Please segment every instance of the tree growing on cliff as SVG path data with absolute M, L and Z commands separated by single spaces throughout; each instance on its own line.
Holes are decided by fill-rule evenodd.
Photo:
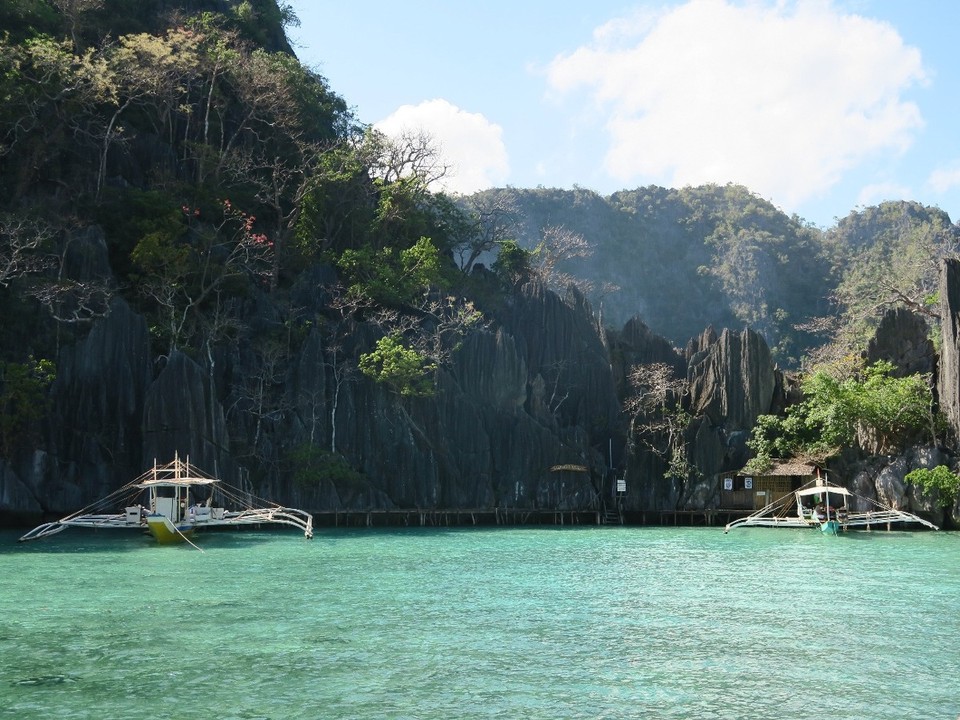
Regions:
M 689 389 L 686 378 L 677 378 L 673 367 L 662 362 L 634 366 L 628 373 L 627 380 L 629 389 L 624 404 L 624 410 L 632 416 L 632 436 L 667 463 L 666 477 L 686 480 L 694 470 L 687 454 L 685 433 L 692 417 L 682 408 L 682 401 Z
M 199 328 L 199 316 L 206 303 L 220 299 L 219 291 L 232 279 L 245 278 L 253 280 L 269 276 L 273 248 L 271 239 L 256 230 L 256 217 L 235 208 L 229 200 L 223 200 L 219 209 L 219 217 L 212 223 L 205 222 L 203 210 L 184 205 L 181 209 L 184 225 L 159 229 L 142 236 L 130 257 L 145 275 L 138 287 L 140 292 L 155 303 L 161 320 L 157 330 L 173 351 L 191 340 L 192 322 Z
M 550 287 L 560 291 L 572 284 L 585 294 L 592 290 L 592 283 L 562 269 L 565 263 L 590 257 L 593 253 L 593 247 L 583 236 L 563 226 L 544 226 L 540 232 L 540 241 L 530 256 L 532 270 Z
M 497 242 L 498 248 L 497 258 L 492 267 L 493 272 L 505 283 L 512 284 L 519 282 L 528 277 L 531 271 L 531 253 L 523 248 L 516 240 L 506 239 Z
M 380 338 L 371 352 L 361 355 L 358 367 L 362 373 L 380 383 L 384 383 L 402 397 L 424 397 L 434 394 L 434 387 L 430 377 L 436 366 L 421 353 L 403 342 L 403 338 L 396 333 Z
M 418 297 L 441 280 L 441 261 L 438 250 L 430 238 L 422 237 L 410 247 L 397 252 L 393 246 L 375 250 L 369 246 L 358 250 L 348 249 L 340 257 L 337 264 L 345 276 L 349 292 L 353 297 L 379 305 L 397 306 L 418 304 Z
M 933 469 L 923 468 L 916 469 L 905 475 L 905 480 L 921 487 L 928 492 L 934 492 L 938 494 L 940 507 L 951 508 L 956 501 L 960 488 L 960 477 L 946 466 L 940 465 Z
M 470 230 L 464 233 L 454 247 L 458 265 L 464 274 L 469 274 L 476 263 L 484 253 L 492 253 L 504 242 L 517 235 L 519 212 L 513 198 L 497 193 L 481 193 L 463 201 Z
M 756 455 L 750 466 L 759 472 L 775 457 L 797 457 L 822 461 L 844 448 L 855 447 L 869 454 L 891 454 L 922 438 L 933 439 L 943 428 L 942 418 L 934 410 L 932 390 L 929 376 L 917 374 L 901 378 L 891 377 L 894 365 L 883 360 L 867 367 L 859 357 L 847 357 L 843 362 L 814 371 L 801 380 L 803 401 L 788 408 L 785 417 L 767 415 L 759 417 L 748 445 Z
M 0 287 L 7 287 L 16 279 L 24 276 L 41 272 L 51 267 L 52 259 L 49 253 L 43 251 L 52 243 L 53 231 L 47 224 L 10 214 L 0 215 Z
M 26 362 L 22 363 L 9 362 L 0 364 L 0 456 L 9 458 L 18 447 L 27 447 L 37 431 L 37 424 L 46 412 L 48 403 L 47 391 L 55 376 L 55 365 L 50 361 L 31 358 Z

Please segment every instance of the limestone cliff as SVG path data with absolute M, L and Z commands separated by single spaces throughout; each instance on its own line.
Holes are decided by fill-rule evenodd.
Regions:
M 936 364 L 936 353 L 933 343 L 930 339 L 930 327 L 924 318 L 904 307 L 896 307 L 887 311 L 881 320 L 878 327 L 867 348 L 867 362 L 871 364 L 879 360 L 890 361 L 895 367 L 894 377 L 903 377 L 917 373 L 933 374 Z
M 942 345 L 939 365 L 938 382 L 938 390 L 940 403 L 955 436 L 960 436 L 960 260 L 948 259 L 942 263 L 939 286 Z
M 632 432 L 632 451 L 629 456 L 626 475 L 630 492 L 628 507 L 639 510 L 701 509 L 717 505 L 718 473 L 742 467 L 748 458 L 745 443 L 758 416 L 784 405 L 782 376 L 773 363 L 768 347 L 761 336 L 749 329 L 738 333 L 725 329 L 718 335 L 711 327 L 688 345 L 686 353 L 686 392 L 681 406 L 687 422 L 682 428 L 663 420 L 659 413 L 640 415 L 634 418 Z M 670 468 L 671 458 L 676 461 L 678 451 L 685 459 L 687 465 Z
M 405 400 L 354 371 L 357 349 L 374 329 L 358 324 L 349 329 L 346 342 L 334 349 L 316 328 L 286 353 L 266 358 L 249 340 L 221 346 L 197 358 L 178 351 L 156 361 L 145 320 L 118 298 L 85 338 L 61 351 L 59 376 L 52 393 L 58 412 L 45 447 L 1 469 L 3 510 L 60 513 L 72 510 L 109 492 L 156 460 L 165 461 L 177 451 L 201 467 L 272 498 L 318 510 L 385 508 L 598 508 L 610 438 L 617 434 L 620 414 L 607 353 L 587 304 L 574 292 L 565 301 L 536 282 L 520 288 L 511 307 L 499 309 L 489 328 L 469 334 L 438 374 L 436 395 Z M 342 478 L 322 473 L 293 482 L 292 458 L 305 445 L 342 458 L 355 472 Z M 278 309 L 265 299 L 251 305 L 250 327 L 276 320 Z M 586 472 L 552 472 L 556 465 L 581 465 Z M 317 293 L 311 302 L 321 311 L 326 298 Z

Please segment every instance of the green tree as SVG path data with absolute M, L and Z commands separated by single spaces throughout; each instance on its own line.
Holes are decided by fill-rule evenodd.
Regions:
M 39 420 L 45 415 L 48 406 L 47 391 L 55 376 L 55 366 L 52 361 L 30 359 L 23 363 L 8 362 L 0 364 L 0 455 L 9 458 L 14 451 L 25 446 L 33 437 Z
M 42 0 L 4 0 L 0 5 L 0 27 L 9 35 L 9 39 L 15 43 L 36 35 L 55 33 L 60 24 L 60 19 L 55 9 L 49 3 Z
M 295 224 L 295 240 L 297 249 L 304 258 L 312 260 L 331 248 L 341 249 L 357 248 L 365 242 L 374 214 L 373 200 L 374 189 L 362 154 L 354 143 L 345 142 L 334 145 L 320 156 L 315 173 L 310 178 L 300 203 L 300 211 Z
M 365 483 L 363 474 L 352 467 L 346 459 L 338 453 L 328 451 L 308 443 L 304 443 L 295 448 L 290 454 L 290 461 L 293 466 L 293 475 L 294 481 L 299 487 L 310 488 L 317 487 L 323 479 L 329 481 L 339 488 L 362 487 Z
M 229 200 L 223 200 L 219 209 L 220 217 L 214 222 L 205 222 L 201 208 L 181 207 L 183 225 L 172 232 L 167 226 L 142 236 L 130 256 L 134 263 L 144 274 L 136 289 L 142 296 L 154 302 L 161 320 L 158 331 L 172 350 L 189 344 L 193 332 L 198 327 L 201 313 L 208 303 L 220 304 L 220 293 L 226 291 L 230 280 L 265 280 L 269 276 L 273 249 L 272 242 L 265 234 L 256 232 L 256 218 L 234 207 Z
M 917 374 L 902 378 L 891 377 L 894 366 L 884 360 L 865 367 L 860 359 L 848 359 L 846 363 L 816 370 L 802 380 L 803 401 L 788 408 L 786 417 L 761 416 L 754 428 L 749 445 L 756 455 L 755 469 L 773 457 L 792 456 L 823 459 L 846 447 L 856 447 L 870 454 L 890 454 L 925 436 L 932 436 L 943 423 L 934 415 L 932 393 L 929 376 Z
M 417 304 L 417 300 L 427 289 L 440 283 L 442 266 L 438 250 L 429 238 L 422 237 L 409 248 L 398 251 L 393 247 L 385 247 L 377 251 L 368 246 L 357 250 L 349 249 L 342 253 L 337 263 L 340 270 L 344 273 L 350 292 L 354 297 L 364 299 L 376 304 L 396 306 Z
M 906 475 L 905 480 L 921 487 L 926 491 L 938 493 L 940 506 L 944 508 L 951 508 L 955 502 L 960 491 L 960 476 L 951 471 L 947 466 L 940 465 L 933 469 L 920 468 L 912 471 Z
M 406 345 L 398 334 L 392 334 L 378 339 L 375 350 L 360 356 L 359 368 L 362 373 L 380 383 L 386 383 L 391 389 L 402 397 L 421 397 L 433 395 L 434 391 L 431 375 L 436 368 L 435 364 L 415 349 Z
M 102 58 L 91 50 L 80 56 L 74 54 L 69 41 L 58 41 L 46 36 L 33 37 L 19 44 L 13 43 L 5 36 L 0 39 L 0 175 L 0 182 L 5 183 L 4 202 L 12 208 L 40 177 L 47 182 L 63 181 L 75 193 L 86 188 L 85 181 L 77 183 L 72 171 L 89 178 L 89 158 L 86 154 L 94 148 L 105 131 L 106 120 L 101 110 L 103 103 L 109 102 L 113 94 L 112 77 Z
M 507 239 L 498 242 L 499 250 L 497 257 L 492 266 L 494 273 L 504 281 L 508 283 L 515 283 L 529 276 L 531 269 L 531 253 L 523 248 L 516 240 Z

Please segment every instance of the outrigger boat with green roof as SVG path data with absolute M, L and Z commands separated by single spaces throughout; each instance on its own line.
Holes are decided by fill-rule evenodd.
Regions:
M 935 530 L 939 529 L 936 525 L 916 515 L 855 494 L 844 487 L 830 483 L 820 477 L 791 492 L 785 494 L 749 516 L 732 521 L 726 525 L 724 532 L 740 527 L 819 528 L 823 533 L 836 535 L 840 532 L 855 528 L 888 527 L 894 523 L 918 524 Z
M 280 506 L 263 500 L 199 471 L 187 461 L 175 456 L 173 462 L 163 465 L 154 464 L 152 468 L 124 486 L 90 506 L 56 521 L 40 525 L 21 537 L 20 542 L 45 538 L 71 527 L 96 529 L 147 530 L 159 543 L 173 543 L 187 540 L 196 531 L 203 528 L 252 526 L 271 524 L 293 526 L 303 531 L 306 538 L 313 537 L 312 515 L 304 511 Z

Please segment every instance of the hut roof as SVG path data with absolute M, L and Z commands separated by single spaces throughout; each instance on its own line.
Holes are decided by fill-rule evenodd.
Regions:
M 558 472 L 565 471 L 586 473 L 590 471 L 586 466 L 573 464 L 563 464 L 559 465 L 554 465 L 549 469 L 553 472 Z
M 774 460 L 770 468 L 762 472 L 752 473 L 745 469 L 740 472 L 743 474 L 751 474 L 763 476 L 811 476 L 816 474 L 817 469 L 814 465 L 797 460 Z

